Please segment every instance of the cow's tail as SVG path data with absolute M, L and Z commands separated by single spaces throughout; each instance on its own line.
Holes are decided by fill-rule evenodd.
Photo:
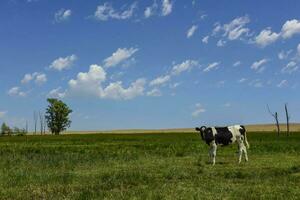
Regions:
M 244 142 L 245 142 L 247 148 L 248 148 L 249 150 L 250 146 L 247 140 L 247 136 L 245 127 L 242 125 L 241 124 L 241 129 L 240 130 L 241 134 L 245 137 L 242 138 L 244 138 Z

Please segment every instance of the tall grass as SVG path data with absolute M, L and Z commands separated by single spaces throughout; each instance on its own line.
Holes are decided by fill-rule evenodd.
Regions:
M 149 134 L 130 135 L 122 134 L 109 134 L 48 136 L 0 137 L 0 199 L 297 199 L 300 195 L 300 134 L 296 133 L 289 137 L 280 137 L 267 133 L 248 133 L 248 139 L 251 145 L 248 163 L 237 164 L 237 149 L 236 145 L 218 148 L 217 162 L 214 168 L 207 162 L 208 158 L 207 153 L 208 147 L 199 137 L 196 133 L 170 133 L 158 134 Z

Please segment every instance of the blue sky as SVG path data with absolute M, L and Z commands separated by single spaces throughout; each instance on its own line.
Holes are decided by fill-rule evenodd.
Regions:
M 33 111 L 45 111 L 47 97 L 61 98 L 73 109 L 71 130 L 92 130 L 138 128 L 162 128 L 193 127 L 200 124 L 213 125 L 265 123 L 273 121 L 266 110 L 266 104 L 270 104 L 271 110 L 280 112 L 280 120 L 284 120 L 284 103 L 288 103 L 292 119 L 295 123 L 300 120 L 299 81 L 300 53 L 300 2 L 295 0 L 283 1 L 249 1 L 202 0 L 179 1 L 172 0 L 126 1 L 72 0 L 2 0 L 0 4 L 0 80 L 0 121 L 22 127 L 27 119 L 32 130 Z

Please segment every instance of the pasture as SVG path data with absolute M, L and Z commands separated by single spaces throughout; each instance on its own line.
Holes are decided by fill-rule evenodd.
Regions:
M 207 163 L 208 159 L 208 146 L 202 141 L 197 133 L 113 134 L 85 134 L 54 136 L 26 136 L 0 137 L 0 199 L 300 199 L 300 133 L 294 133 L 288 137 L 284 136 L 276 137 L 274 133 L 262 132 L 252 132 L 247 135 L 251 147 L 248 151 L 250 162 L 237 165 L 237 145 L 218 148 L 216 165 L 214 167 Z

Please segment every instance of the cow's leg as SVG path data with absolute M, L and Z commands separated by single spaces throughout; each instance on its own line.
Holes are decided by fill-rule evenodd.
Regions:
M 211 162 L 212 164 L 213 154 L 213 146 L 211 142 L 209 152 L 209 162 Z
M 248 160 L 247 149 L 243 142 L 242 143 L 242 150 L 244 154 L 245 158 L 246 163 Z
M 217 146 L 214 140 L 211 144 L 212 150 L 212 165 L 215 165 L 216 156 Z
M 243 151 L 243 142 L 241 138 L 239 137 L 238 136 L 237 140 L 239 152 L 238 157 L 239 155 L 238 162 L 240 165 L 242 157 Z

